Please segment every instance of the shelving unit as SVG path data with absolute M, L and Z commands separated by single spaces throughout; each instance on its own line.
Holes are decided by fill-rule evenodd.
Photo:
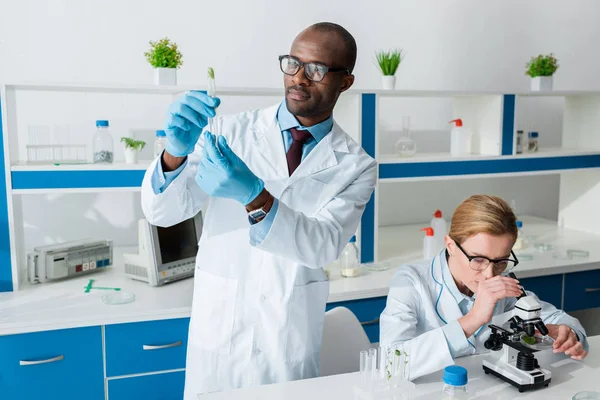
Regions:
M 564 92 L 511 94 L 487 92 L 350 90 L 342 96 L 352 98 L 358 109 L 351 117 L 363 148 L 379 162 L 379 184 L 397 184 L 408 181 L 462 179 L 481 177 L 513 176 L 543 174 L 561 174 L 560 217 L 567 229 L 597 233 L 589 221 L 600 221 L 600 208 L 596 212 L 600 191 L 600 137 L 594 133 L 600 126 L 600 92 Z M 20 91 L 42 92 L 97 93 L 174 96 L 192 89 L 203 89 L 203 85 L 188 85 L 171 87 L 143 85 L 77 85 L 21 83 L 0 86 L 1 123 L 0 164 L 6 179 L 0 185 L 0 260 L 0 291 L 19 289 L 19 275 L 18 260 L 26 252 L 16 239 L 23 229 L 15 220 L 15 214 L 21 212 L 18 199 L 20 195 L 29 194 L 96 192 L 109 191 L 138 191 L 148 162 L 131 166 L 118 163 L 108 166 L 98 166 L 89 164 L 33 166 L 25 164 L 18 157 L 18 132 L 16 120 L 16 93 Z M 453 159 L 448 153 L 420 154 L 412 158 L 403 159 L 380 153 L 378 144 L 379 102 L 392 98 L 451 98 L 454 112 L 479 134 L 478 146 L 480 154 Z M 518 120 L 515 110 L 520 97 L 557 96 L 565 98 L 562 148 L 541 149 L 537 154 L 515 155 L 515 131 Z M 379 186 L 364 211 L 359 232 L 362 262 L 384 259 L 391 255 L 387 250 L 381 250 L 380 243 L 386 243 L 396 230 L 380 227 L 377 221 Z M 282 88 L 219 88 L 219 96 L 261 97 L 283 95 Z

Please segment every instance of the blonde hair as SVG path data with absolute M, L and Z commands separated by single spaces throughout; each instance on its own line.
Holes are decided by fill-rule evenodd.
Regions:
M 462 243 L 471 237 L 479 233 L 486 233 L 491 235 L 498 236 L 505 234 L 510 234 L 516 240 L 518 233 L 516 223 L 516 217 L 510 206 L 502 199 L 496 196 L 482 195 L 473 195 L 462 202 L 456 209 L 453 215 L 450 228 L 449 236 L 458 243 Z

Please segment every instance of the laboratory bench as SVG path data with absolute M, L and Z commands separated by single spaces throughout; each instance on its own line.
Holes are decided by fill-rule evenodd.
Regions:
M 184 381 L 188 326 L 192 303 L 193 279 L 188 279 L 156 288 L 125 277 L 122 269 L 121 254 L 132 249 L 115 250 L 115 264 L 107 270 L 68 280 L 35 285 L 24 285 L 19 291 L 0 294 L 0 393 L 23 399 L 52 398 L 61 393 L 62 398 L 77 398 L 77 394 L 86 393 L 86 399 L 104 399 L 107 395 L 112 400 L 143 398 L 147 400 L 182 397 Z M 600 307 L 600 237 L 581 232 L 557 228 L 556 223 L 531 217 L 524 217 L 524 238 L 553 245 L 559 256 L 566 247 L 589 251 L 588 257 L 567 260 L 563 257 L 555 257 L 553 252 L 534 251 L 531 245 L 515 253 L 523 258 L 515 271 L 525 288 L 534 292 L 542 299 L 570 311 Z M 345 305 L 354 312 L 362 324 L 371 342 L 379 342 L 379 317 L 384 308 L 390 282 L 399 265 L 416 259 L 420 256 L 421 236 L 413 233 L 420 225 L 388 228 L 388 236 L 381 238 L 381 247 L 391 258 L 400 246 L 404 256 L 394 258 L 393 268 L 377 272 L 365 271 L 357 278 L 341 278 L 335 267 L 330 270 L 330 292 L 327 309 Z M 101 300 L 104 290 L 83 291 L 90 278 L 96 286 L 118 287 L 135 295 L 135 302 L 121 305 L 106 305 Z M 533 254 L 533 260 L 524 260 L 523 254 Z M 40 384 L 30 385 L 36 379 Z
M 597 378 L 600 374 L 600 352 L 592 350 L 584 361 L 575 361 L 561 354 L 553 354 L 550 350 L 535 353 L 541 367 L 551 370 L 552 375 L 549 387 L 522 393 L 508 383 L 490 375 L 485 374 L 482 367 L 482 360 L 486 354 L 463 357 L 456 360 L 456 364 L 465 367 L 468 372 L 468 385 L 469 399 L 511 400 L 518 399 L 571 399 L 576 393 L 584 391 L 600 391 L 600 383 Z M 399 395 L 397 397 L 385 396 L 373 397 L 367 392 L 356 386 L 361 381 L 357 372 L 262 386 L 197 396 L 201 400 L 248 400 L 252 399 L 269 400 L 294 400 L 315 399 L 334 400 L 388 398 L 405 398 Z M 442 398 L 442 370 L 419 378 L 414 381 L 416 385 L 411 398 L 423 400 Z M 600 335 L 588 338 L 591 349 L 596 349 L 600 344 Z

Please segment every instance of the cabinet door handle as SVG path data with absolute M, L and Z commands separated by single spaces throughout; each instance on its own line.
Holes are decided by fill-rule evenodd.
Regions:
M 162 345 L 143 345 L 143 350 L 156 350 L 168 348 L 177 347 L 182 345 L 182 341 L 178 341 L 173 343 Z
M 364 326 L 374 325 L 379 324 L 380 320 L 380 318 L 378 318 L 374 320 L 361 322 L 361 325 Z
M 587 293 L 596 292 L 600 292 L 600 288 L 585 288 L 585 292 Z
M 37 365 L 46 363 L 50 363 L 60 361 L 64 359 L 64 355 L 60 355 L 58 356 L 53 358 L 42 360 L 33 361 L 21 360 L 19 362 L 20 366 L 24 366 Z

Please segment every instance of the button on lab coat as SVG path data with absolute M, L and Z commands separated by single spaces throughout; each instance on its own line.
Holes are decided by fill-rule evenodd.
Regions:
M 380 317 L 380 341 L 383 346 L 402 342 L 409 355 L 409 379 L 413 379 L 442 369 L 454 363 L 453 358 L 489 351 L 484 347 L 484 342 L 489 338 L 490 330 L 487 323 L 468 339 L 457 320 L 464 315 L 459 306 L 460 300 L 453 295 L 452 285 L 456 285 L 446 263 L 445 250 L 431 260 L 401 266 L 392 280 L 386 306 Z M 542 307 L 541 316 L 545 324 L 564 324 L 574 328 L 586 348 L 585 331 L 577 319 L 570 316 L 546 302 L 540 301 Z M 491 324 L 503 325 L 512 315 L 517 298 L 504 298 L 497 303 Z M 531 291 L 526 294 L 536 296 Z
M 225 135 L 232 149 L 265 184 L 266 189 L 280 200 L 271 228 L 262 242 L 253 246 L 249 239 L 250 226 L 245 208 L 235 201 L 222 198 L 209 198 L 196 183 L 195 177 L 203 143 L 202 137 L 184 169 L 162 193 L 155 194 L 150 181 L 157 159 L 149 168 L 142 184 L 142 207 L 149 222 L 158 226 L 171 226 L 196 214 L 208 199 L 208 206 L 196 261 L 193 304 L 188 343 L 185 400 L 196 399 L 196 394 L 318 376 L 320 348 L 325 307 L 329 291 L 329 285 L 322 267 L 335 260 L 356 230 L 365 206 L 370 198 L 376 182 L 376 163 L 335 123 L 330 133 L 318 143 L 289 178 L 282 136 L 276 120 L 277 105 L 266 109 L 217 118 L 218 131 Z

